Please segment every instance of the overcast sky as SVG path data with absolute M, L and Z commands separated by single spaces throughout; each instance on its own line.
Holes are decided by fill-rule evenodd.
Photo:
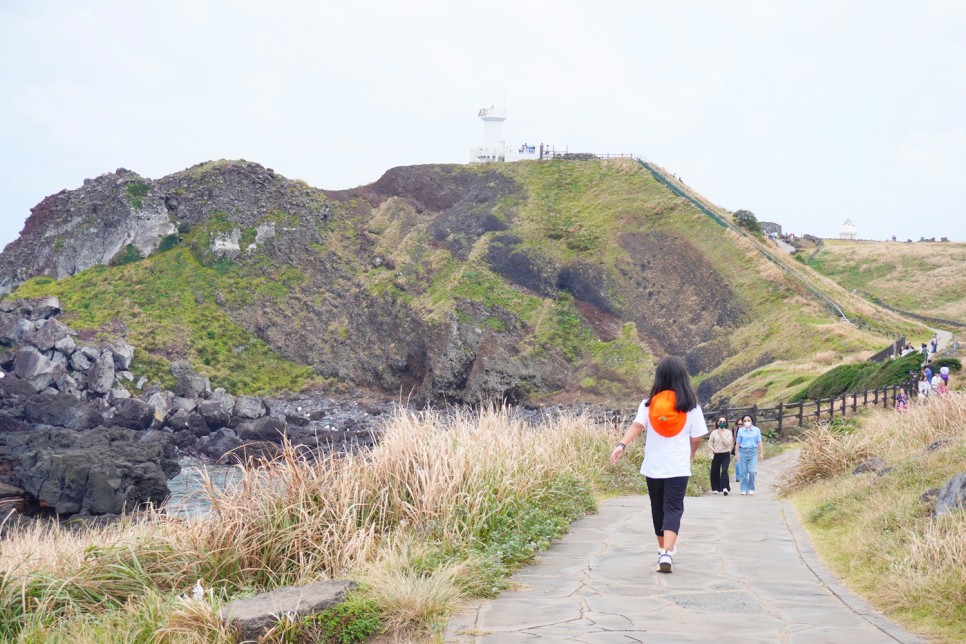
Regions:
M 791 232 L 835 236 L 848 217 L 863 238 L 943 236 L 966 242 L 966 2 L 735 1 L 654 2 L 492 0 L 480 3 L 409 0 L 405 2 L 294 2 L 174 0 L 155 2 L 0 0 L 0 247 L 17 237 L 31 208 L 46 196 L 122 166 L 154 179 L 212 158 L 245 158 L 322 188 L 339 189 L 370 183 L 396 165 L 469 161 L 469 147 L 484 143 L 479 107 L 505 104 L 509 116 L 503 133 L 511 145 L 546 142 L 575 151 L 636 154 L 665 166 L 718 205 L 733 210 L 745 208 Z

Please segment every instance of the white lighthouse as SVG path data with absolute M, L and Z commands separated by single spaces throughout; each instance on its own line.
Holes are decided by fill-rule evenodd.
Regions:
M 506 160 L 506 143 L 503 137 L 503 124 L 507 117 L 505 108 L 496 108 L 492 106 L 488 108 L 481 108 L 478 113 L 479 118 L 484 121 L 484 146 L 470 149 L 474 162 L 502 162 Z
M 857 229 L 850 219 L 846 219 L 841 229 L 840 228 L 839 238 L 843 240 L 855 240 L 857 237 Z

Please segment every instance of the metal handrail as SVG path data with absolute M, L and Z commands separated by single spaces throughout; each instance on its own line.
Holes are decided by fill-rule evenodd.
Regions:
M 657 181 L 669 188 L 672 192 L 688 201 L 717 223 L 749 240 L 759 252 L 785 272 L 800 282 L 805 288 L 848 323 L 852 324 L 841 307 L 836 301 L 809 282 L 807 278 L 799 273 L 777 258 L 756 239 L 751 235 L 739 227 L 716 214 L 701 201 L 698 197 L 669 179 L 652 165 L 637 157 L 637 162 L 652 174 Z

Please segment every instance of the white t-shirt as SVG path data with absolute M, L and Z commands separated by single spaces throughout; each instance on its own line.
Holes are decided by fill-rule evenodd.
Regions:
M 645 426 L 645 453 L 640 474 L 653 478 L 667 478 L 685 476 L 691 476 L 690 439 L 708 434 L 701 406 L 697 406 L 688 412 L 684 428 L 675 437 L 667 438 L 657 433 L 649 424 L 647 400 L 643 400 L 633 421 Z

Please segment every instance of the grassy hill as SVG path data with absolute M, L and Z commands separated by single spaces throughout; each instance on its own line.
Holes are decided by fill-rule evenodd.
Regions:
M 706 398 L 716 392 L 744 402 L 767 402 L 788 396 L 834 363 L 863 358 L 889 344 L 893 335 L 926 336 L 926 328 L 877 308 L 806 268 L 799 268 L 847 306 L 849 317 L 873 324 L 863 328 L 843 323 L 801 286 L 760 255 L 749 241 L 722 227 L 665 188 L 634 161 L 624 160 L 396 167 L 372 185 L 331 193 L 280 177 L 253 163 L 225 161 L 203 164 L 156 181 L 138 178 L 142 204 L 164 203 L 178 230 L 146 258 L 128 248 L 108 266 L 99 266 L 58 281 L 41 275 L 19 286 L 9 297 L 58 294 L 67 310 L 66 321 L 90 336 L 124 334 L 138 347 L 134 372 L 165 382 L 167 360 L 186 358 L 218 384 L 238 392 L 265 392 L 313 385 L 374 387 L 393 395 L 413 393 L 432 399 L 475 401 L 493 397 L 542 402 L 600 401 L 628 405 L 649 384 L 656 358 L 671 352 L 685 357 Z M 218 241 L 235 236 L 242 251 L 231 257 L 217 252 Z M 51 206 L 44 214 L 54 222 L 59 215 Z M 138 209 L 122 191 L 125 208 Z
M 871 294 L 887 304 L 905 311 L 966 323 L 966 257 L 966 243 L 932 243 L 862 242 L 827 240 L 811 262 L 813 269 L 831 278 L 847 289 L 855 289 Z
M 966 395 L 960 392 L 913 405 L 908 413 L 901 415 L 891 410 L 877 410 L 843 422 L 817 428 L 806 435 L 798 466 L 784 485 L 824 561 L 853 589 L 867 597 L 876 608 L 936 641 L 961 643 L 966 637 L 966 512 L 962 509 L 934 517 L 935 498 L 923 494 L 930 490 L 938 491 L 949 479 L 962 473 L 966 455 Z M 858 465 L 874 456 L 884 459 L 890 470 L 880 473 L 851 474 Z

